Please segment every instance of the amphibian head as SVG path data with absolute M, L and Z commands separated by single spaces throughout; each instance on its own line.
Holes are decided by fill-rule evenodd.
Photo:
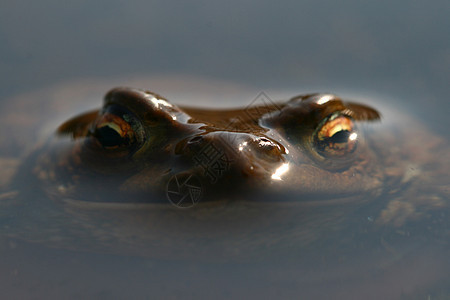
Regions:
M 243 109 L 214 110 L 179 107 L 160 96 L 149 91 L 127 88 L 115 88 L 106 94 L 102 109 L 83 114 L 69 120 L 60 126 L 56 137 L 39 154 L 34 172 L 40 177 L 48 193 L 52 195 L 97 202 L 158 202 L 167 201 L 165 193 L 176 187 L 188 193 L 200 188 L 203 201 L 211 201 L 231 191 L 251 192 L 265 190 L 296 193 L 296 200 L 302 200 L 313 194 L 319 194 L 329 199 L 359 193 L 378 193 L 382 183 L 382 173 L 360 127 L 363 122 L 378 120 L 380 116 L 376 110 L 365 105 L 342 101 L 338 96 L 327 94 L 312 94 L 295 97 L 284 103 L 256 104 Z
M 365 105 L 342 100 L 331 94 L 311 94 L 295 97 L 285 102 L 257 101 L 243 109 L 203 109 L 177 106 L 155 93 L 129 88 L 116 88 L 106 94 L 102 108 L 79 115 L 63 122 L 51 138 L 36 146 L 26 159 L 10 163 L 14 145 L 33 144 L 33 138 L 40 141 L 25 121 L 59 117 L 56 104 L 73 103 L 77 98 L 70 91 L 78 90 L 71 86 L 66 97 L 57 96 L 52 103 L 40 104 L 31 96 L 13 111 L 22 113 L 2 118 L 3 142 L 0 149 L 5 157 L 0 163 L 3 171 L 19 168 L 15 176 L 0 183 L 6 190 L 0 196 L 0 235 L 44 244 L 53 247 L 154 257 L 246 260 L 258 257 L 297 257 L 310 250 L 320 249 L 322 241 L 332 241 L 335 246 L 329 248 L 331 257 L 339 247 L 344 252 L 349 248 L 360 247 L 352 242 L 369 238 L 367 245 L 387 240 L 395 242 L 398 236 L 392 228 L 403 228 L 404 233 L 420 219 L 431 225 L 419 227 L 427 238 L 440 231 L 434 231 L 435 220 L 448 221 L 448 143 L 419 124 L 417 119 L 383 109 L 383 122 L 376 122 L 381 116 L 376 110 Z M 377 232 L 377 238 L 371 238 L 367 231 Z M 180 207 L 195 206 L 191 209 L 180 209 L 170 204 Z M 22 130 L 8 132 L 9 127 Z

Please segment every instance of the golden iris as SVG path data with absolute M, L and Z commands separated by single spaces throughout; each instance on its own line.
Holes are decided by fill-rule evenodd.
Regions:
M 343 157 L 350 153 L 354 152 L 356 148 L 358 140 L 358 135 L 354 127 L 354 122 L 350 117 L 343 115 L 335 115 L 326 119 L 324 123 L 317 129 L 315 136 L 315 145 L 317 150 L 322 156 L 336 158 Z

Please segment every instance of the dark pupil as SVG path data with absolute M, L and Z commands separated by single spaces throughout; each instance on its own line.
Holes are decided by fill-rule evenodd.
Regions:
M 328 138 L 328 141 L 332 143 L 344 143 L 348 142 L 349 137 L 351 133 L 349 131 L 345 130 L 341 130 L 333 135 L 332 137 Z
M 112 147 L 121 145 L 127 143 L 127 139 L 121 137 L 119 133 L 115 130 L 108 126 L 104 126 L 102 127 L 97 129 L 96 132 L 96 136 L 100 143 L 105 147 Z

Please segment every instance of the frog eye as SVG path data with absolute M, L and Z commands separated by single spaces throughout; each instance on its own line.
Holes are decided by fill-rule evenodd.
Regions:
M 101 119 L 94 132 L 94 135 L 104 148 L 108 149 L 112 149 L 124 146 L 128 146 L 133 143 L 135 139 L 133 131 L 130 125 L 121 118 L 110 114 L 108 114 Z
M 322 156 L 326 158 L 343 158 L 352 153 L 356 150 L 358 141 L 358 135 L 353 120 L 347 116 L 339 114 L 335 114 L 330 117 L 326 118 L 319 126 L 314 135 L 314 145 L 317 152 Z
M 107 150 L 123 150 L 132 151 L 142 144 L 143 140 L 143 133 L 142 126 L 137 118 L 132 113 L 119 109 L 116 107 L 111 107 L 105 110 L 95 123 L 94 127 L 91 130 L 91 134 L 102 147 Z

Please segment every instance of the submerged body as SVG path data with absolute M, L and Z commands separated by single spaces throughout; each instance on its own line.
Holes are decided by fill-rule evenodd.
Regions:
M 243 109 L 216 110 L 179 107 L 153 92 L 128 88 L 116 88 L 107 93 L 102 109 L 76 115 L 55 128 L 56 132 L 49 138 L 44 139 L 21 161 L 14 157 L 16 146 L 25 143 L 19 127 L 15 134 L 2 132 L 2 166 L 12 174 L 2 179 L 0 231 L 5 236 L 39 242 L 55 247 L 156 257 L 173 258 L 201 257 L 207 260 L 250 260 L 271 256 L 293 257 L 316 251 L 324 241 L 332 241 L 334 251 L 343 251 L 357 240 L 378 246 L 380 239 L 367 234 L 376 232 L 385 244 L 394 245 L 399 237 L 398 232 L 412 232 L 419 236 L 435 236 L 444 241 L 449 238 L 449 228 L 442 225 L 448 218 L 449 193 L 448 182 L 449 149 L 447 141 L 433 135 L 412 119 L 386 114 L 397 119 L 382 119 L 386 112 L 378 112 L 376 104 L 367 105 L 342 100 L 332 94 L 313 94 L 298 96 L 284 102 L 256 103 Z M 22 120 L 16 110 L 15 121 Z

